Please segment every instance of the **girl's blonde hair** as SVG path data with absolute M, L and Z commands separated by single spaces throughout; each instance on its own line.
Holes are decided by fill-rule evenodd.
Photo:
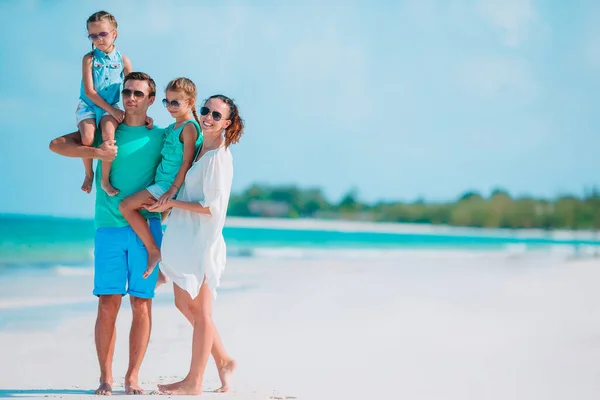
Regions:
M 167 91 L 176 91 L 184 93 L 189 99 L 189 105 L 195 120 L 196 120 L 200 126 L 200 121 L 196 109 L 196 104 L 197 92 L 196 85 L 189 79 L 184 77 L 180 77 L 172 80 L 169 82 L 166 88 Z
M 117 29 L 118 25 L 115 17 L 111 14 L 105 11 L 99 11 L 89 16 L 86 22 L 86 28 L 91 23 L 104 21 L 110 23 L 113 29 Z M 91 53 L 93 57 L 94 45 L 92 42 L 92 49 Z M 115 39 L 116 41 L 116 36 Z

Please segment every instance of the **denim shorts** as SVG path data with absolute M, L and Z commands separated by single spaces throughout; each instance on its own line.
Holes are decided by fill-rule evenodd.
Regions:
M 83 120 L 90 119 L 94 119 L 97 127 L 98 127 L 103 116 L 109 114 L 105 112 L 102 108 L 98 107 L 91 107 L 86 102 L 80 101 L 76 110 L 76 117 L 77 127 Z M 120 109 L 117 104 L 113 104 L 111 107 Z
M 165 193 L 169 190 L 172 185 L 172 183 L 167 182 L 163 181 L 159 181 L 148 187 L 145 189 L 157 200 Z

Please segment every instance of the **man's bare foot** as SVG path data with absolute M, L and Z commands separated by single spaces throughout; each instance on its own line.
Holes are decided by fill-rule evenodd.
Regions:
M 94 175 L 92 172 L 90 175 L 86 174 L 83 183 L 81 187 L 81 190 L 89 194 L 90 193 L 91 193 L 93 182 Z
M 161 394 L 174 395 L 200 395 L 202 392 L 202 384 L 195 384 L 185 380 L 166 385 L 158 385 L 158 389 Z
M 125 386 L 125 393 L 128 395 L 141 395 L 145 394 L 144 390 L 136 383 L 126 383 Z
M 216 392 L 221 393 L 227 392 L 231 383 L 232 375 L 237 365 L 236 360 L 230 360 L 223 365 L 218 367 L 218 371 L 219 377 L 221 381 L 222 386 L 214 391 Z
M 101 188 L 110 196 L 114 196 L 120 192 L 110 184 L 110 182 L 102 180 L 101 183 Z
M 97 395 L 105 395 L 109 396 L 112 395 L 112 388 L 110 383 L 104 382 L 105 383 L 101 383 L 99 387 L 95 390 L 94 394 Z
M 156 286 L 155 288 L 157 288 L 163 284 L 167 283 L 169 280 L 167 276 L 160 270 L 159 269 L 159 274 Z
M 143 275 L 144 278 L 148 278 L 150 276 L 157 264 L 161 259 L 161 254 L 160 249 L 156 248 L 158 249 L 152 250 L 148 250 L 148 256 L 147 269 Z

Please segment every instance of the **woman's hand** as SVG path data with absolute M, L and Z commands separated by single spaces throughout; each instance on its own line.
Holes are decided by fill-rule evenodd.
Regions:
M 154 125 L 153 124 L 153 119 L 151 117 L 147 116 L 145 121 L 147 129 L 152 129 Z
M 167 202 L 161 205 L 160 206 L 158 201 L 155 202 L 155 203 L 148 205 L 145 206 L 145 209 L 151 212 L 161 212 L 161 213 L 172 208 L 174 206 L 171 204 L 171 200 L 168 200 Z

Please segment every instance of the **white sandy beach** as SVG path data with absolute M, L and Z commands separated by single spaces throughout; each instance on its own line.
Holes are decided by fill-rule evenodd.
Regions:
M 568 230 L 556 229 L 552 230 L 530 229 L 483 228 L 414 223 L 380 222 L 341 220 L 333 220 L 306 218 L 290 219 L 291 218 L 227 217 L 226 226 L 233 227 L 264 228 L 310 230 L 352 232 L 370 232 L 416 234 L 433 234 L 455 236 L 470 236 L 468 235 L 520 238 L 542 238 L 558 240 L 597 240 L 600 235 L 596 231 L 584 230 Z
M 231 394 L 204 393 L 205 399 L 478 399 L 544 400 L 561 399 L 597 399 L 600 395 L 600 260 L 568 261 L 542 256 L 517 257 L 501 253 L 409 252 L 395 259 L 329 260 L 284 260 L 244 258 L 230 259 L 222 285 L 239 289 L 222 292 L 215 303 L 215 318 L 225 344 L 239 364 Z M 97 384 L 98 369 L 93 341 L 94 310 L 61 320 L 55 327 L 38 330 L 6 329 L 0 332 L 0 398 L 88 398 Z M 189 367 L 191 327 L 171 304 L 155 305 L 152 339 L 141 371 L 142 387 L 152 392 L 160 382 L 170 382 L 182 377 Z M 117 383 L 115 395 L 123 394 L 122 382 L 127 364 L 127 337 L 130 314 L 126 297 L 119 320 L 115 368 Z M 218 387 L 217 374 L 211 359 L 204 385 L 208 392 Z M 71 288 L 74 300 L 79 301 L 92 276 L 71 277 L 83 286 Z M 16 308 L 15 300 L 4 300 L 0 313 Z M 159 295 L 167 296 L 171 289 L 169 284 Z M 59 287 L 61 299 L 69 288 Z M 51 289 L 45 288 L 43 296 L 51 296 Z M 141 398 L 154 398 L 160 395 L 149 394 Z

